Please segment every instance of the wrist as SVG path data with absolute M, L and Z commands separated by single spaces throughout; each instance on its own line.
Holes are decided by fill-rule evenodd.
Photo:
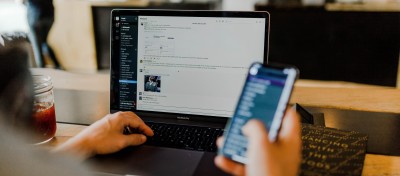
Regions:
M 90 142 L 88 138 L 79 138 L 79 136 L 77 136 L 70 139 L 64 143 L 55 148 L 52 152 L 57 153 L 71 155 L 76 158 L 83 160 L 95 155 L 95 153 L 90 146 L 91 143 Z

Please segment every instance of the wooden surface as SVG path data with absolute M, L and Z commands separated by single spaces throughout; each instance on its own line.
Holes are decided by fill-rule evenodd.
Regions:
M 371 111 L 376 112 L 387 112 L 400 113 L 400 90 L 393 88 L 337 88 L 315 87 L 297 87 L 294 89 L 293 96 L 291 102 L 296 102 L 305 106 L 310 106 L 342 109 L 355 110 Z
M 99 73 L 95 74 L 87 73 L 78 73 L 70 72 L 59 70 L 47 68 L 31 68 L 32 75 L 49 75 L 52 79 L 54 87 L 62 89 L 77 90 L 109 91 L 110 85 L 110 77 L 108 73 Z
M 400 89 L 382 87 L 342 82 L 333 82 L 319 81 L 301 80 L 296 83 L 294 92 L 291 101 L 300 103 L 301 105 L 320 107 L 333 107 L 343 109 L 363 110 L 381 112 L 389 112 L 400 113 Z M 33 74 L 46 74 L 52 76 L 55 87 L 59 89 L 75 89 L 90 90 L 95 89 L 108 90 L 109 79 L 108 74 L 83 74 L 71 73 L 57 70 L 47 69 L 31 69 Z M 400 175 L 400 157 L 394 156 L 367 154 L 364 164 L 363 175 Z M 57 128 L 56 137 L 45 146 L 53 147 L 61 144 L 84 129 L 87 126 L 57 123 Z
M 389 2 L 375 2 L 355 3 L 327 3 L 324 7 L 329 11 L 360 11 L 379 12 L 400 12 L 400 2 L 393 1 Z

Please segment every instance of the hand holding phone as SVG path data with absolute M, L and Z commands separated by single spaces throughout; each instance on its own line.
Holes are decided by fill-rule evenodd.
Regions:
M 298 72 L 296 68 L 291 66 L 283 66 L 263 65 L 259 63 L 255 63 L 250 67 L 248 75 L 240 97 L 233 117 L 226 127 L 224 137 L 225 139 L 223 147 L 220 153 L 228 158 L 241 163 L 247 163 L 246 152 L 247 154 L 247 138 L 242 133 L 242 127 L 251 119 L 257 119 L 263 122 L 266 128 L 269 132 L 268 136 L 270 141 L 276 141 L 281 124 L 293 87 L 294 83 L 297 78 Z

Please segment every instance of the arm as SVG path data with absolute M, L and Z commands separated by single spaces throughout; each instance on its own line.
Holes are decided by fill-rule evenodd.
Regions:
M 248 138 L 249 143 L 248 146 L 248 164 L 244 165 L 237 163 L 222 156 L 217 156 L 215 159 L 215 164 L 224 171 L 234 175 L 253 175 L 276 176 L 293 176 L 298 174 L 301 158 L 301 153 L 300 124 L 298 115 L 296 114 L 294 110 L 290 109 L 285 115 L 280 133 L 277 142 L 270 142 L 268 139 L 268 134 L 263 123 L 257 120 L 251 120 L 242 128 L 243 132 Z M 222 146 L 223 139 L 219 138 L 217 142 L 218 146 Z
M 63 144 L 54 149 L 53 152 L 58 153 L 68 153 L 76 156 L 81 159 L 85 159 L 89 157 L 93 156 L 97 154 L 106 154 L 116 152 L 128 146 L 133 146 L 143 144 L 146 140 L 146 136 L 153 136 L 154 134 L 152 130 L 135 114 L 131 112 L 116 112 L 118 113 L 110 114 L 91 125 L 87 128 Z M 136 134 L 124 135 L 123 132 L 125 126 L 138 129 L 143 134 Z

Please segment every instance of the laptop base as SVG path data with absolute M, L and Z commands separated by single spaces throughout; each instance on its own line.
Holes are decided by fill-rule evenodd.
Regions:
M 202 152 L 187 150 L 182 150 L 170 148 L 156 147 L 144 145 L 136 147 L 129 147 L 116 153 L 107 155 L 98 155 L 85 161 L 94 171 L 114 174 L 119 175 L 167 175 L 172 174 L 176 176 L 199 175 L 224 175 L 224 173 L 216 167 L 212 161 L 216 154 L 217 153 L 206 152 Z

